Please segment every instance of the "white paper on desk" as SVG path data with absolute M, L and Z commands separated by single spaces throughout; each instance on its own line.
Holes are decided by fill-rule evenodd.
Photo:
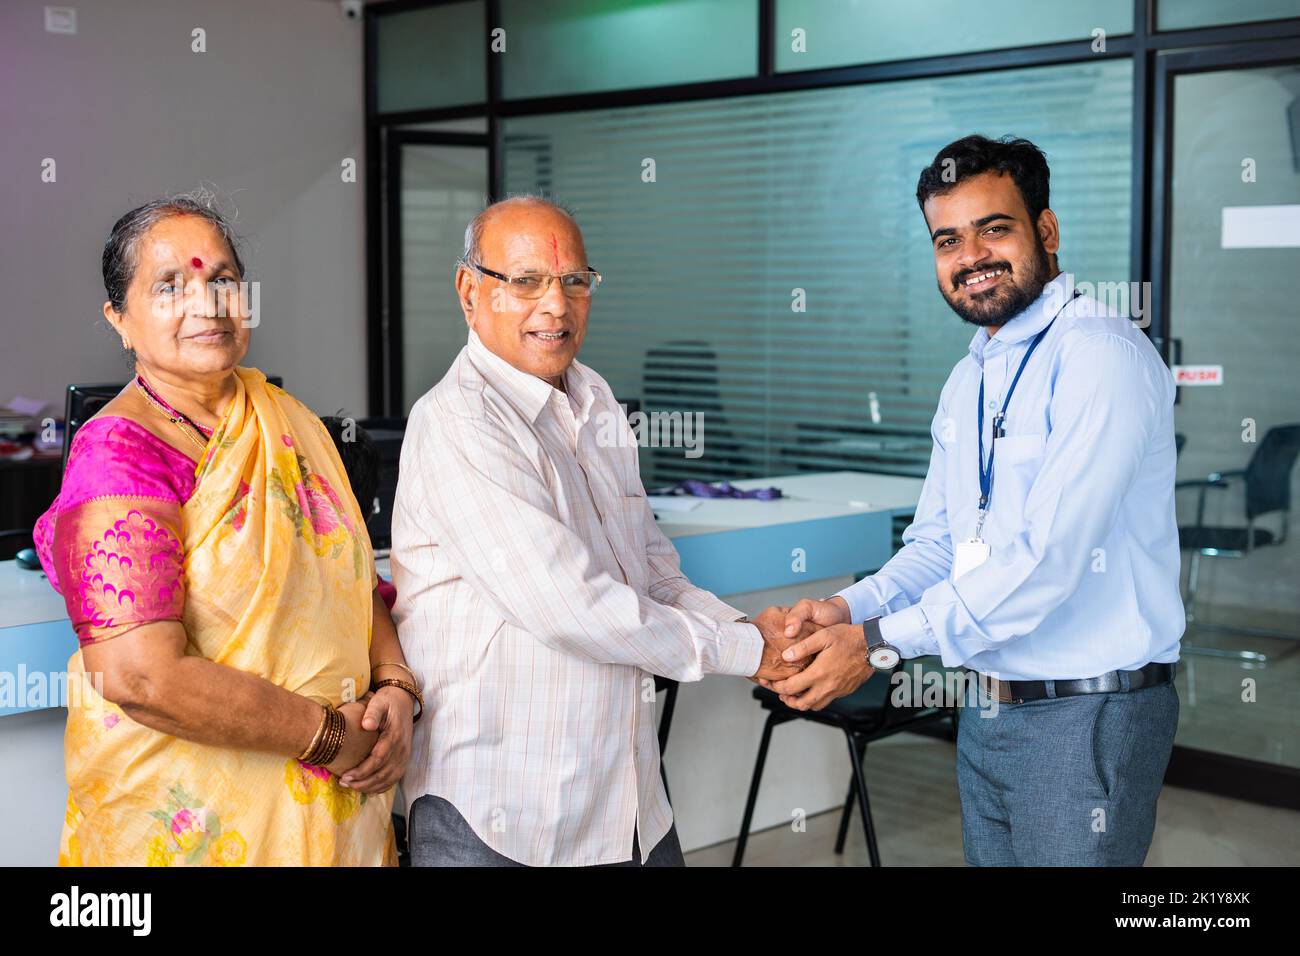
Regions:
M 652 511 L 671 512 L 688 512 L 694 510 L 700 503 L 701 499 L 684 496 L 664 496 L 648 495 L 647 499 Z

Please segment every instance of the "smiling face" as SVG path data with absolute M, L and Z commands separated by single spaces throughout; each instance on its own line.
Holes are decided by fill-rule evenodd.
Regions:
M 586 333 L 591 298 L 565 296 L 558 281 L 552 281 L 540 299 L 528 300 L 512 296 L 501 281 L 461 266 L 457 273 L 456 287 L 466 322 L 488 349 L 519 370 L 540 377 L 559 389 L 565 371 L 576 357 Z M 574 222 L 558 210 L 540 203 L 508 203 L 490 214 L 481 231 L 479 265 L 508 276 L 536 273 L 562 274 L 589 268 L 581 234 Z
M 104 316 L 136 353 L 137 365 L 147 378 L 175 381 L 221 380 L 245 357 L 251 332 L 241 320 L 244 309 L 234 257 L 219 230 L 199 216 L 174 215 L 155 223 L 140 239 L 135 250 L 135 268 L 129 284 L 123 313 L 115 312 L 111 302 L 104 302 Z
M 923 209 L 932 238 L 938 285 L 945 300 L 964 321 L 983 326 L 1000 326 L 1034 302 L 1057 271 L 1053 258 L 1059 247 L 1059 226 L 1053 211 L 1045 209 L 1033 223 L 1020 191 L 1011 176 L 988 171 L 963 180 L 946 192 L 929 197 Z

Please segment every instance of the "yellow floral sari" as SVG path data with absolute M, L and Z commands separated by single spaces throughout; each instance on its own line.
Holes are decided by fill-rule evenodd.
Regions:
M 84 643 L 139 625 L 143 609 L 175 603 L 188 637 L 187 652 L 264 678 L 292 692 L 337 705 L 363 694 L 368 687 L 374 566 L 362 517 L 333 444 L 318 418 L 254 370 L 240 368 L 235 397 L 212 436 L 174 526 L 147 495 L 134 502 L 112 495 L 92 498 L 59 516 L 53 551 L 63 555 L 62 590 L 85 613 L 72 615 Z M 147 728 L 98 695 L 84 672 L 80 650 L 69 661 L 69 714 L 64 745 L 69 795 L 59 865 L 393 865 L 396 861 L 390 815 L 394 792 L 372 797 L 341 786 L 330 772 L 283 756 L 197 744 Z M 168 557 L 174 558 L 179 573 L 166 577 Z

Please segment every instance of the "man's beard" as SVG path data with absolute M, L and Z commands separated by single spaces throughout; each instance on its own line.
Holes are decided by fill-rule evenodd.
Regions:
M 939 288 L 946 302 L 966 322 L 980 326 L 1001 326 L 1030 306 L 1041 294 L 1044 287 L 1051 278 L 1051 267 L 1049 255 L 1039 239 L 1035 245 L 1035 253 L 1029 265 L 1029 271 L 1021 282 L 1017 280 L 1009 262 L 994 263 L 977 270 L 967 270 L 954 277 L 959 285 L 972 276 L 999 269 L 1004 271 L 1008 280 L 998 288 L 981 295 L 972 302 L 955 299 L 957 293 L 946 290 L 941 282 Z

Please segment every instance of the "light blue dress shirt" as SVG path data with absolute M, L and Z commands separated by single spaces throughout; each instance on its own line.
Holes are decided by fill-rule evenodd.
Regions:
M 980 328 L 944 386 L 932 424 L 933 452 L 913 523 L 903 533 L 904 546 L 879 572 L 840 592 L 856 623 L 881 614 L 881 634 L 906 657 L 939 654 L 945 666 L 964 666 L 1006 680 L 1075 679 L 1177 659 L 1186 619 L 1179 591 L 1180 556 L 1173 494 L 1176 458 L 1173 424 L 1174 383 L 1170 372 L 1147 337 L 1128 320 L 1087 295 L 1072 299 L 1073 278 L 1064 272 L 1047 284 L 1038 300 L 990 336 Z M 991 547 L 988 559 L 953 582 L 950 575 L 955 543 L 974 536 L 979 497 L 977 407 L 981 374 L 985 380 L 984 449 L 988 455 L 994 417 L 1034 335 L 1046 327 L 1060 313 L 1030 359 L 1014 391 L 996 453 L 991 498 L 981 537 Z

